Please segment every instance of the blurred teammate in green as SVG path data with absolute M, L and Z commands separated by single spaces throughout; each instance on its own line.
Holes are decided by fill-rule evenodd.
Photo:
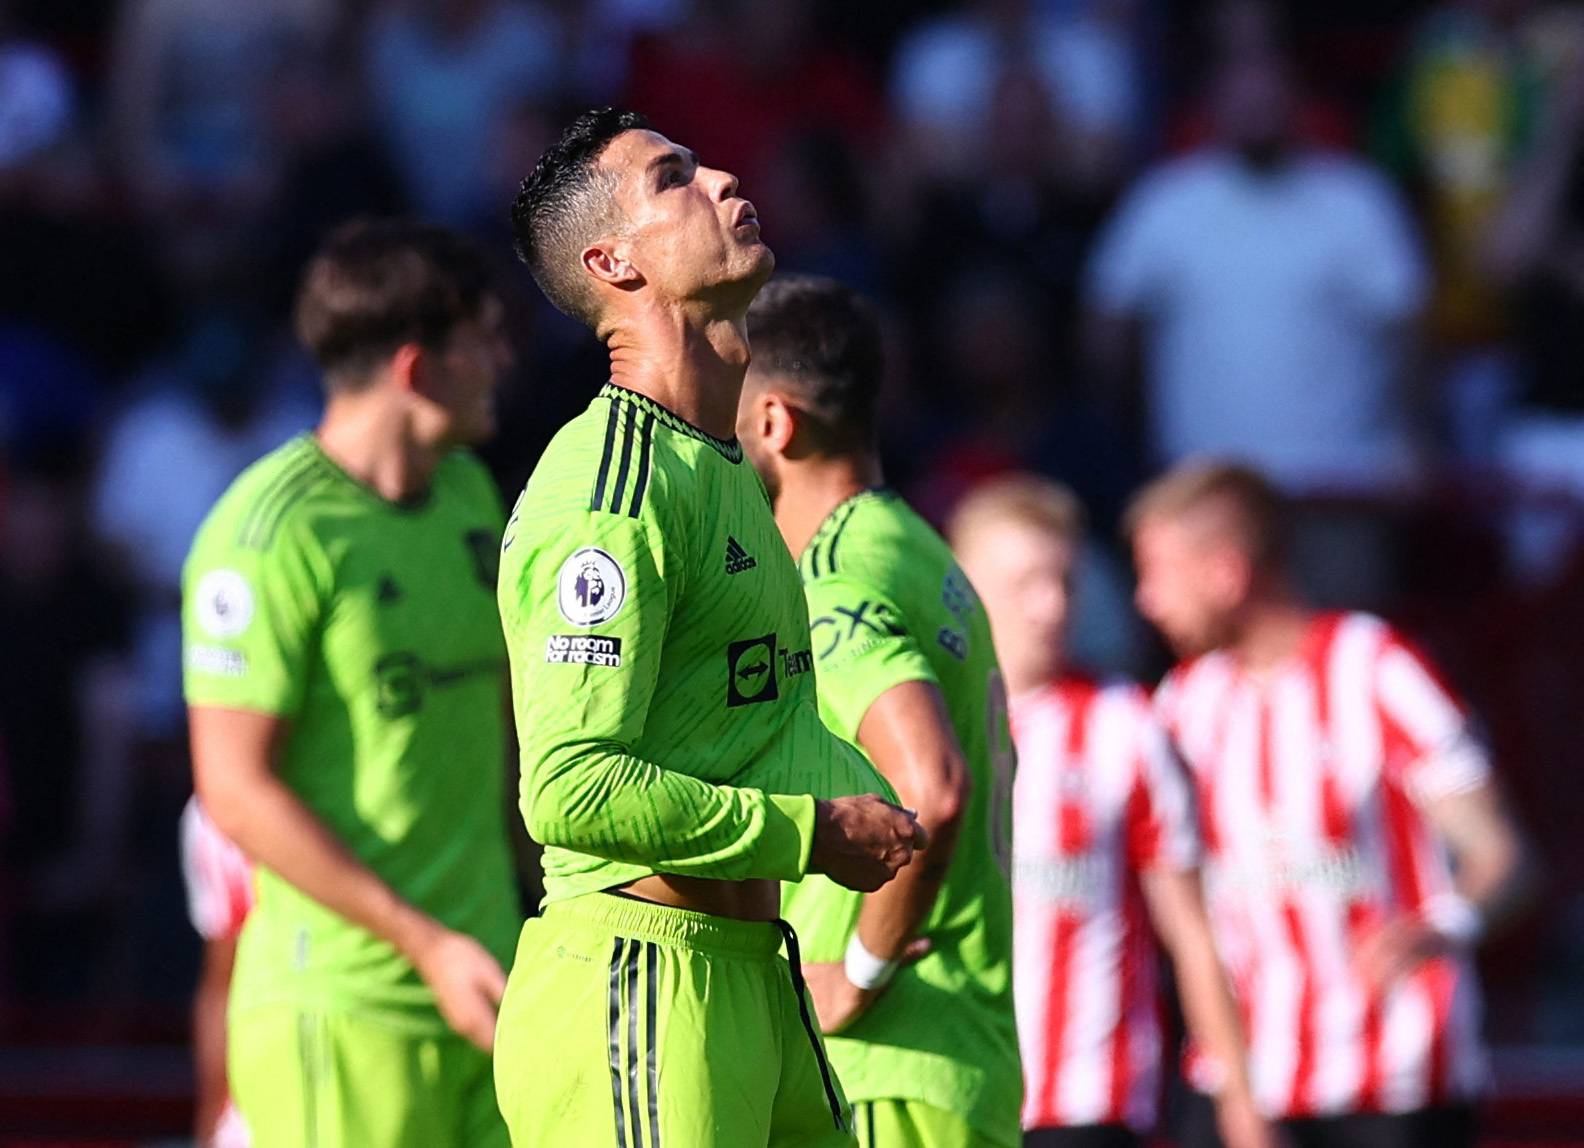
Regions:
M 546 449 L 518 502 L 504 537 L 500 591 L 523 759 L 522 810 L 532 836 L 545 845 L 546 913 L 524 926 L 500 1019 L 496 1075 L 501 1105 L 517 1148 L 613 1145 L 622 1148 L 831 1148 L 853 1145 L 848 1106 L 829 1067 L 801 985 L 796 937 L 779 920 L 779 883 L 819 871 L 854 889 L 880 888 L 923 842 L 913 816 L 873 794 L 890 792 L 861 755 L 822 726 L 816 705 L 807 617 L 796 569 L 777 531 L 764 490 L 733 434 L 747 351 L 745 312 L 774 266 L 754 212 L 729 173 L 708 167 L 634 114 L 605 108 L 574 120 L 525 181 L 512 211 L 518 251 L 551 303 L 590 327 L 610 351 L 611 381 Z
M 884 889 L 862 897 L 817 878 L 789 888 L 785 913 L 803 936 L 807 978 L 838 1074 L 853 1102 L 860 1144 L 877 1148 L 958 1148 L 1020 1144 L 1021 1075 L 1011 986 L 1010 803 L 1014 760 L 1003 687 L 984 610 L 943 539 L 883 484 L 876 443 L 876 403 L 883 370 L 879 324 L 868 306 L 838 283 L 805 277 L 774 280 L 760 293 L 748 316 L 753 353 L 737 427 L 745 448 L 767 484 L 781 532 L 799 562 L 809 609 L 820 709 L 827 725 L 865 752 L 930 835 L 930 850 Z
M 489 476 L 465 447 L 493 433 L 493 393 L 509 357 L 499 302 L 481 257 L 465 240 L 436 228 L 396 221 L 353 224 L 335 234 L 311 263 L 297 302 L 297 330 L 321 367 L 329 400 L 317 432 L 293 439 L 238 477 L 201 527 L 184 572 L 184 667 L 196 787 L 214 822 L 256 862 L 259 899 L 240 936 L 228 1015 L 231 1089 L 259 1148 L 486 1148 L 508 1142 L 494 1099 L 489 1052 L 512 937 L 520 920 L 504 818 L 505 650 L 494 601 L 502 508 Z

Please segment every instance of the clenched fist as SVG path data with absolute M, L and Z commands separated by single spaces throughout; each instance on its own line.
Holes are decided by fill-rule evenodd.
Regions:
M 893 878 L 898 870 L 910 862 L 915 851 L 927 848 L 927 835 L 913 813 L 873 794 L 818 801 L 810 870 L 826 875 L 839 884 L 863 893 L 874 892 Z

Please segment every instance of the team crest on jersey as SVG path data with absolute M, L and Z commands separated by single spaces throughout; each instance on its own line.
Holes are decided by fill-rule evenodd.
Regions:
M 558 576 L 558 607 L 563 617 L 573 625 L 583 627 L 593 626 L 609 620 L 617 614 L 624 603 L 627 591 L 627 581 L 623 567 L 610 555 L 597 547 L 584 547 L 572 554 L 564 563 Z
M 213 637 L 222 639 L 236 637 L 246 630 L 252 619 L 255 607 L 253 592 L 246 578 L 236 570 L 218 569 L 209 572 L 200 579 L 196 591 L 196 607 L 197 621 L 204 631 Z

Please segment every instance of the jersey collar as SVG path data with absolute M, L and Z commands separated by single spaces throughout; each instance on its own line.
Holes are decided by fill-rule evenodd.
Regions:
M 736 437 L 725 439 L 713 435 L 681 418 L 663 405 L 640 393 L 608 382 L 600 389 L 599 396 L 615 402 L 625 402 L 654 415 L 658 421 L 679 432 L 709 445 L 731 463 L 738 464 L 744 459 L 741 444 Z
M 847 523 L 861 502 L 870 497 L 891 498 L 894 494 L 887 486 L 867 487 L 847 497 L 830 511 L 805 548 L 799 564 L 805 577 L 812 579 L 837 571 L 837 547 Z

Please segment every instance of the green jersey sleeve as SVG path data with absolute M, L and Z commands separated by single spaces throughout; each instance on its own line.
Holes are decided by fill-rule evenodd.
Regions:
M 199 532 L 184 569 L 182 616 L 184 655 L 184 692 L 189 705 L 249 710 L 291 718 L 300 710 L 328 593 L 322 555 L 307 530 L 280 528 L 260 542 L 243 521 L 240 527 L 222 501 Z
M 912 631 L 902 609 L 872 585 L 850 575 L 838 574 L 812 580 L 805 584 L 822 715 L 833 730 L 856 744 L 858 727 L 871 705 L 890 688 L 910 681 L 925 681 L 939 685 L 934 669 Z
M 797 879 L 807 871 L 813 840 L 816 801 L 809 795 L 776 795 L 702 780 L 632 753 L 645 729 L 678 599 L 686 590 L 687 562 L 668 559 L 667 542 L 655 517 L 591 512 L 533 524 L 519 514 L 507 528 L 500 594 L 511 659 L 523 762 L 522 805 L 530 833 L 542 843 L 610 860 L 646 866 L 658 872 L 718 879 Z

